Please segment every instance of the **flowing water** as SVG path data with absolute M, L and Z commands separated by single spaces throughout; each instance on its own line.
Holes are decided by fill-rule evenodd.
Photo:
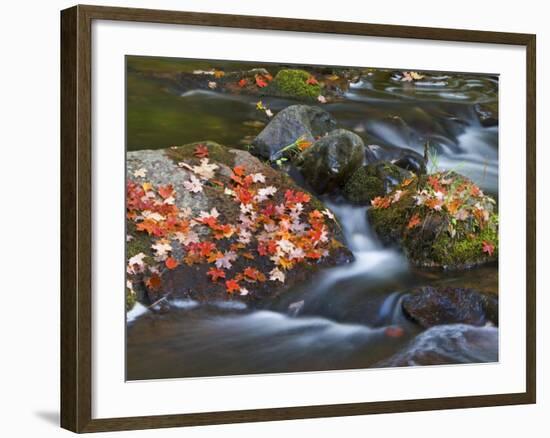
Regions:
M 127 342 L 127 378 L 136 379 L 308 371 L 390 366 L 483 362 L 498 361 L 498 329 L 494 327 L 475 327 L 461 324 L 440 326 L 424 331 L 406 319 L 401 310 L 403 294 L 419 285 L 472 287 L 489 292 L 498 293 L 498 268 L 494 265 L 461 272 L 444 272 L 412 269 L 399 251 L 381 246 L 366 220 L 366 207 L 352 206 L 336 198 L 324 198 L 325 202 L 337 216 L 355 260 L 352 264 L 323 271 L 308 284 L 298 287 L 259 309 L 249 309 L 244 305 L 225 302 L 202 304 L 191 301 L 172 301 L 170 311 L 162 314 L 153 313 L 138 304 L 128 315 Z M 413 92 L 410 85 L 397 82 L 392 77 L 373 74 L 373 79 L 361 81 L 350 88 L 345 101 L 324 106 L 342 126 L 355 131 L 369 144 L 410 148 L 421 152 L 426 139 L 436 146 L 439 167 L 456 170 L 469 176 L 486 191 L 496 196 L 498 189 L 498 128 L 481 127 L 472 105 L 496 98 L 495 78 L 473 76 L 459 79 L 442 74 Z M 254 97 L 226 95 L 209 91 L 177 90 L 161 80 L 149 78 L 131 69 L 128 76 L 128 149 L 159 148 L 207 139 L 237 148 L 260 131 Z M 264 104 L 276 111 L 296 102 L 264 97 Z M 203 68 L 186 64 L 178 68 Z

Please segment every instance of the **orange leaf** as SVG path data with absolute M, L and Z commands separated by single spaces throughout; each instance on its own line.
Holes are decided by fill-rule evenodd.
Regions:
M 256 85 L 261 88 L 265 87 L 269 84 L 268 83 L 263 76 L 260 75 L 256 75 L 255 78 Z
M 233 173 L 238 176 L 242 177 L 244 175 L 245 171 L 245 170 L 244 166 L 235 166 L 233 169 Z
M 220 278 L 226 278 L 226 276 L 225 272 L 221 269 L 215 268 L 211 268 L 207 273 L 208 276 L 210 276 L 212 281 L 215 282 Z
M 376 209 L 384 209 L 388 208 L 391 204 L 391 198 L 389 197 L 383 197 L 377 196 L 379 197 L 375 197 L 371 202 L 371 205 Z
M 173 257 L 169 257 L 165 260 L 165 264 L 167 268 L 171 270 L 176 268 L 179 264 L 179 262 L 175 259 Z
M 240 290 L 240 287 L 237 281 L 236 281 L 232 279 L 231 280 L 227 280 L 225 283 L 227 292 L 230 293 L 230 294 Z
M 146 286 L 150 289 L 154 290 L 158 290 L 161 286 L 161 280 L 159 275 L 157 274 L 153 274 L 146 282 Z
M 420 224 L 421 222 L 420 215 L 419 217 L 418 213 L 415 213 L 410 219 L 407 225 L 407 229 L 411 229 L 414 228 Z
M 161 186 L 158 188 L 158 192 L 163 199 L 166 199 L 173 195 L 174 191 L 173 187 L 172 185 L 169 185 L 165 186 Z
M 242 88 L 246 86 L 248 82 L 247 79 L 243 78 L 238 82 L 238 86 Z

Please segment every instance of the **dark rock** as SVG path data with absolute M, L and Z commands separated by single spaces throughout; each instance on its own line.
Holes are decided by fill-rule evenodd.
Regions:
M 366 150 L 366 158 L 368 163 L 373 163 L 379 161 L 387 161 L 399 167 L 417 174 L 422 174 L 426 173 L 426 166 L 424 157 L 412 149 L 389 146 L 367 145 Z
M 292 105 L 279 112 L 253 141 L 252 144 L 254 154 L 267 159 L 273 159 L 281 149 L 293 143 L 301 137 L 310 142 L 314 142 L 319 137 L 324 135 L 336 127 L 336 122 L 329 113 L 317 107 L 304 105 Z
M 485 363 L 498 361 L 498 328 L 489 326 L 479 327 L 463 324 L 455 324 L 451 325 L 439 325 L 429 328 L 418 335 L 402 350 L 388 358 L 378 363 L 375 367 L 393 367 L 427 365 L 437 365 L 463 363 Z
M 498 105 L 498 101 L 496 101 L 491 103 L 477 104 L 473 107 L 482 125 L 487 127 L 494 126 L 498 125 L 499 114 Z
M 336 129 L 317 141 L 302 154 L 303 161 L 301 165 L 301 170 L 305 179 L 313 188 L 318 193 L 323 193 L 330 192 L 344 185 L 354 172 L 362 165 L 364 158 L 364 144 L 361 138 L 356 134 L 346 130 L 340 129 Z
M 412 177 L 411 172 L 388 162 L 377 162 L 375 163 L 366 165 L 361 167 L 355 171 L 346 183 L 342 191 L 347 200 L 355 204 L 364 205 L 368 205 L 372 199 L 378 196 L 383 196 L 389 193 L 406 178 Z
M 454 288 L 435 288 L 428 286 L 416 289 L 404 297 L 402 304 L 405 314 L 414 321 L 426 328 L 437 325 L 462 323 L 477 326 L 482 326 L 489 322 L 498 325 L 498 300 L 496 296 L 482 293 L 472 289 Z

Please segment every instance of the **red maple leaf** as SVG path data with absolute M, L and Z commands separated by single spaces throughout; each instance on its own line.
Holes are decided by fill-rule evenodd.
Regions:
M 256 85 L 261 88 L 265 87 L 269 84 L 268 83 L 262 75 L 256 75 L 255 78 Z
M 230 294 L 240 290 L 240 286 L 238 283 L 238 282 L 233 279 L 229 280 L 228 279 L 225 283 L 227 292 L 230 293 Z
M 207 273 L 208 276 L 210 276 L 212 281 L 215 282 L 220 278 L 226 278 L 226 275 L 224 270 L 216 268 L 211 268 Z
M 251 267 L 247 267 L 243 272 L 244 275 L 246 279 L 254 281 L 258 281 L 262 282 L 266 280 L 266 279 L 265 275 L 256 269 Z
M 174 191 L 173 187 L 172 185 L 169 185 L 165 186 L 161 186 L 158 188 L 158 192 L 163 199 L 166 199 L 173 195 Z
M 204 158 L 208 157 L 209 152 L 207 146 L 203 144 L 200 144 L 196 146 L 194 150 L 194 155 L 199 158 Z
M 245 171 L 245 170 L 244 166 L 235 166 L 233 169 L 233 173 L 237 176 L 243 177 L 242 176 L 244 175 Z
M 482 244 L 482 251 L 490 256 L 492 256 L 494 252 L 495 248 L 495 246 L 489 242 L 485 241 L 483 241 Z
M 310 85 L 314 85 L 318 84 L 318 83 L 317 79 L 313 76 L 309 76 L 309 77 L 306 82 L 306 83 Z

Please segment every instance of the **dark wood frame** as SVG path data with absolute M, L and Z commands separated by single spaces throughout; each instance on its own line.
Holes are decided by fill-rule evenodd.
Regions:
M 536 403 L 536 397 L 536 207 L 535 193 L 536 175 L 536 72 L 536 36 L 525 34 L 433 28 L 249 16 L 87 6 L 79 6 L 61 11 L 61 426 L 75 432 L 89 432 L 264 421 L 387 413 Z M 91 20 L 111 20 L 306 32 L 487 43 L 526 46 L 527 100 L 527 253 L 526 392 L 494 395 L 470 396 L 298 407 L 119 418 L 91 419 L 92 398 L 91 238 L 91 179 L 92 175 L 91 136 Z

